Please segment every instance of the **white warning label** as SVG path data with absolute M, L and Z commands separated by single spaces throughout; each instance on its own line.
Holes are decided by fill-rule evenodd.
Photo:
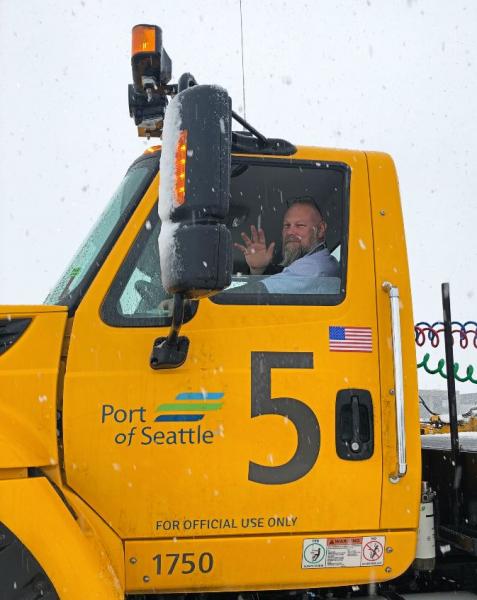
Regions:
M 361 566 L 376 565 L 383 565 L 384 559 L 385 536 L 378 536 L 376 537 L 363 537 L 361 562 Z
M 318 538 L 305 539 L 303 543 L 302 562 L 302 569 L 320 568 L 351 567 L 376 566 L 383 565 L 384 559 L 385 536 L 368 536 L 366 537 Z

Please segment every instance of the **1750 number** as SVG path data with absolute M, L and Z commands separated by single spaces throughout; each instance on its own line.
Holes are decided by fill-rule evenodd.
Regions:
M 204 552 L 197 556 L 196 553 L 176 553 L 158 554 L 152 558 L 156 563 L 156 575 L 166 574 L 171 576 L 175 571 L 180 569 L 180 573 L 184 575 L 191 574 L 197 570 L 204 574 L 210 573 L 214 565 L 213 555 L 208 552 Z

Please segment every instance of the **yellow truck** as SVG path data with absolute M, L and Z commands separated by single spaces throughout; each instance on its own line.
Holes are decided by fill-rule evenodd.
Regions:
M 398 598 L 396 579 L 405 573 L 407 589 L 423 590 L 421 560 L 429 582 L 436 559 L 416 549 L 420 513 L 433 505 L 428 482 L 422 483 L 417 382 L 410 283 L 397 178 L 392 158 L 383 153 L 296 146 L 284 140 L 266 138 L 241 119 L 248 131 L 231 132 L 231 100 L 221 87 L 198 85 L 189 73 L 170 85 L 171 64 L 157 26 L 136 26 L 133 31 L 133 84 L 129 89 L 130 110 L 141 135 L 164 136 L 162 147 L 153 146 L 132 164 L 102 216 L 42 306 L 0 306 L 0 598 L 123 599 L 165 594 L 275 590 L 271 597 L 290 594 L 332 598 L 377 593 Z M 319 214 L 314 246 L 301 249 L 301 257 L 287 265 L 285 246 L 300 246 L 303 236 L 286 230 L 305 225 L 292 221 L 289 210 L 298 204 Z M 296 272 L 297 260 L 312 262 L 320 255 L 333 264 L 333 273 Z M 262 272 L 248 264 L 264 243 L 270 265 Z

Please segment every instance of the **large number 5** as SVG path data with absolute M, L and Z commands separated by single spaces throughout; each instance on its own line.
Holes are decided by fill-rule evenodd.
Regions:
M 271 368 L 282 368 L 308 369 L 313 368 L 313 354 L 309 352 L 252 352 L 251 373 L 251 414 L 252 418 L 264 415 L 280 415 L 288 418 L 295 426 L 297 433 L 297 447 L 295 453 L 287 463 L 272 467 L 250 462 L 248 479 L 256 483 L 269 484 L 283 484 L 295 481 L 307 474 L 313 467 L 318 457 L 320 446 L 320 428 L 315 413 L 305 404 L 299 400 L 287 397 L 271 398 Z

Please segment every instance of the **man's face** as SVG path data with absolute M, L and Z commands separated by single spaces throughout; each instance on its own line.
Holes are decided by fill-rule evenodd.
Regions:
M 323 241 L 325 236 L 326 226 L 318 210 L 311 205 L 298 203 L 291 206 L 285 214 L 283 223 L 282 236 L 283 258 L 281 265 L 287 266 L 297 259 L 303 256 L 319 243 Z

